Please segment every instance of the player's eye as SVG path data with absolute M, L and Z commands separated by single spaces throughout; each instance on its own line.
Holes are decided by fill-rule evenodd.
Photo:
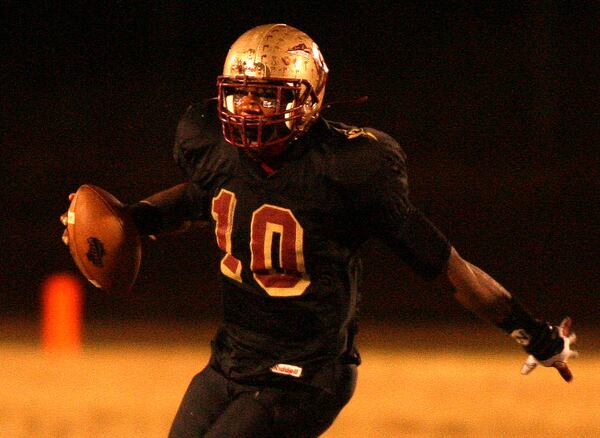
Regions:
M 275 108 L 277 103 L 277 99 L 274 97 L 269 97 L 261 96 L 260 98 L 261 104 L 263 107 L 271 109 L 271 108 Z
M 240 104 L 242 100 L 244 97 L 244 95 L 237 93 L 235 93 L 231 95 L 233 101 L 236 105 Z
M 253 90 L 252 89 L 252 93 L 257 96 L 262 106 L 266 108 L 275 108 L 277 103 L 277 94 L 275 89 L 269 88 L 257 88 Z
M 278 98 L 279 92 L 278 88 L 272 87 L 236 87 L 230 89 L 228 93 L 235 105 L 239 105 L 243 103 L 244 98 L 251 96 L 258 101 L 263 108 L 268 109 L 276 109 L 278 106 Z M 281 106 L 286 107 L 289 103 L 293 102 L 295 94 L 293 90 L 281 88 Z
M 283 89 L 282 92 L 282 102 L 284 102 L 286 104 L 293 102 L 295 97 L 295 94 L 293 90 L 285 89 Z
M 268 99 L 273 100 L 271 99 L 276 99 L 277 95 L 277 93 L 275 89 L 271 88 L 260 88 L 256 90 L 256 91 L 259 96 L 264 99 Z

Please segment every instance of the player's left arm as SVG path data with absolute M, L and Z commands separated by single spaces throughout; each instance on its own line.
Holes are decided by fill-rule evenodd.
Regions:
M 455 291 L 455 297 L 463 306 L 507 332 L 521 345 L 529 355 L 521 370 L 522 374 L 529 374 L 538 364 L 556 368 L 564 380 L 568 382 L 572 380 L 572 374 L 567 364 L 568 359 L 576 357 L 578 353 L 570 348 L 577 338 L 571 331 L 571 318 L 565 318 L 559 327 L 553 326 L 545 321 L 534 318 L 507 290 L 489 275 L 482 270 L 462 258 L 455 249 L 451 248 L 445 276 Z
M 418 274 L 424 278 L 432 279 L 436 278 L 448 283 L 455 292 L 456 299 L 465 307 L 504 330 L 524 347 L 529 356 L 521 372 L 525 374 L 531 371 L 540 363 L 546 366 L 555 367 L 567 382 L 573 378 L 566 363 L 568 359 L 576 356 L 576 352 L 569 348 L 576 338 L 570 331 L 571 323 L 569 317 L 558 327 L 533 317 L 505 288 L 482 270 L 462 258 L 438 228 L 409 201 L 407 172 L 404 153 L 394 139 L 380 131 L 369 130 L 369 134 L 358 138 L 369 139 L 369 153 L 361 156 L 362 169 L 371 170 L 368 176 L 354 185 L 352 201 L 356 207 L 356 217 L 360 217 L 367 233 L 380 238 Z M 353 170 L 355 166 L 343 166 Z

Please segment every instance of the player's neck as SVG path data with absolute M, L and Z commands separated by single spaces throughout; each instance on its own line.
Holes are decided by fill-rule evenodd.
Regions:
M 268 176 L 269 176 L 277 172 L 282 166 L 285 160 L 282 153 L 277 154 L 273 156 L 265 156 L 248 152 L 248 154 L 252 160 L 256 162 L 262 171 Z

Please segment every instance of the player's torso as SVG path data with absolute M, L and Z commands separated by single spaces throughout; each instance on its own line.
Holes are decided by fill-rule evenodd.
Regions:
M 212 221 L 218 246 L 222 252 L 220 268 L 225 280 L 223 295 L 224 320 L 222 330 L 213 343 L 219 367 L 225 372 L 242 378 L 267 372 L 276 364 L 300 366 L 309 374 L 310 363 L 333 359 L 352 354 L 352 342 L 357 302 L 357 279 L 361 268 L 357 253 L 362 237 L 354 233 L 357 218 L 352 215 L 347 196 L 331 174 L 335 161 L 335 145 L 329 144 L 329 135 L 303 144 L 302 153 L 295 154 L 276 172 L 268 177 L 245 153 L 220 140 L 198 148 L 192 180 L 208 193 L 208 216 Z
M 327 184 L 326 176 L 321 173 L 318 157 L 303 157 L 298 161 L 288 163 L 276 173 L 268 177 L 259 174 L 260 169 L 252 169 L 252 163 L 239 163 L 237 170 L 212 189 L 211 215 L 214 221 L 217 242 L 221 250 L 226 253 L 222 266 L 223 274 L 235 281 L 250 285 L 259 292 L 275 298 L 294 297 L 317 292 L 318 285 L 312 283 L 331 269 L 343 268 L 352 254 L 348 215 L 344 201 L 335 190 Z
M 220 168 L 228 170 L 209 188 L 212 198 L 210 207 L 217 243 L 223 254 L 220 267 L 226 281 L 223 293 L 224 329 L 215 344 L 222 357 L 221 367 L 237 369 L 247 360 L 253 363 L 294 365 L 306 369 L 308 362 L 331 359 L 353 352 L 351 338 L 358 300 L 357 283 L 361 264 L 357 255 L 359 240 L 354 234 L 347 200 L 331 178 L 330 169 L 329 144 L 307 144 L 304 152 L 287 161 L 277 172 L 268 176 L 240 150 L 229 156 L 230 164 Z M 217 147 L 233 148 L 225 143 Z

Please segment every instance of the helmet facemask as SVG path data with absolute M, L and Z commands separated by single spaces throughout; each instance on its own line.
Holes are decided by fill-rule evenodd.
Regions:
M 227 142 L 238 147 L 258 151 L 263 151 L 267 149 L 279 150 L 284 143 L 299 136 L 307 126 L 306 110 L 316 98 L 311 86 L 306 80 L 296 80 L 271 78 L 267 81 L 244 76 L 235 78 L 220 76 L 218 80 L 218 112 L 223 128 L 223 133 Z M 239 112 L 240 100 L 250 93 L 254 94 L 264 110 L 256 114 L 243 113 Z

